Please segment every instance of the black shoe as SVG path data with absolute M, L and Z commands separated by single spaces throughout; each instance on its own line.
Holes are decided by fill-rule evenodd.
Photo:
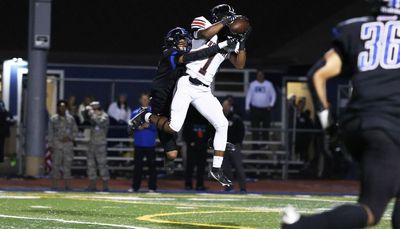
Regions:
M 229 192 L 233 192 L 234 191 L 234 187 L 232 185 L 230 186 L 226 186 L 224 187 L 224 191 Z
M 145 114 L 148 113 L 148 108 L 141 108 L 137 115 L 130 119 L 128 123 L 129 127 L 131 130 L 135 130 L 139 128 L 141 125 L 145 123 Z
M 223 186 L 230 186 L 232 185 L 232 181 L 229 180 L 223 173 L 222 169 L 218 168 L 212 168 L 209 172 L 209 176 L 211 177 L 217 181 Z
M 167 175 L 172 175 L 174 173 L 175 165 L 174 160 L 171 160 L 167 158 L 165 158 L 164 161 L 164 168 Z

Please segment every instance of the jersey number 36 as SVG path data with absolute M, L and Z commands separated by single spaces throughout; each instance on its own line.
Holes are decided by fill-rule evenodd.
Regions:
M 384 69 L 396 69 L 400 67 L 400 21 L 389 21 L 385 23 L 381 22 L 372 22 L 363 24 L 361 28 L 361 32 L 360 36 L 361 40 L 366 40 L 364 45 L 365 51 L 360 52 L 358 56 L 358 67 L 360 71 L 368 71 L 376 69 L 380 66 Z

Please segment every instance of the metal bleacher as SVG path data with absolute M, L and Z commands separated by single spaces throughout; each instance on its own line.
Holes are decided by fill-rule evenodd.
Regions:
M 254 177 L 265 177 L 284 178 L 286 173 L 297 173 L 303 164 L 303 162 L 291 156 L 284 142 L 284 136 L 280 128 L 270 128 L 270 141 L 255 141 L 251 140 L 251 129 L 248 122 L 245 122 L 246 130 L 245 139 L 243 143 L 241 152 L 243 156 L 243 163 L 246 173 Z M 111 172 L 120 176 L 129 175 L 133 169 L 133 156 L 134 152 L 133 143 L 133 139 L 129 138 L 108 138 L 108 164 Z M 77 145 L 74 148 L 74 161 L 72 169 L 83 172 L 87 169 L 86 164 L 86 154 L 89 138 L 76 138 Z M 178 144 L 180 148 L 180 156 L 175 160 L 177 173 L 182 173 L 184 170 L 184 166 L 186 154 L 191 152 L 186 152 L 186 147 L 183 141 L 178 140 Z M 156 149 L 157 155 L 156 159 L 159 172 L 163 173 L 163 161 L 164 156 L 163 151 L 158 142 Z M 209 150 L 208 164 L 211 165 L 213 150 Z M 253 144 L 262 145 L 261 149 L 253 149 Z

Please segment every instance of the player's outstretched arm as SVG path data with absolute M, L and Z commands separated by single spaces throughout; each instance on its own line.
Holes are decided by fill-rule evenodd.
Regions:
M 230 58 L 229 58 L 231 63 L 233 64 L 236 69 L 243 69 L 245 66 L 247 55 L 245 50 L 239 50 L 239 52 L 237 53 L 231 53 Z
M 216 45 L 210 46 L 210 47 L 199 50 L 193 52 L 187 53 L 182 54 L 178 59 L 178 62 L 182 64 L 183 63 L 188 63 L 190 62 L 208 58 L 209 57 L 215 54 L 221 50 L 222 49 L 226 47 L 236 43 L 236 41 L 234 40 L 226 40 L 228 41 L 221 42 Z
M 234 67 L 238 69 L 243 69 L 245 66 L 247 55 L 245 45 L 246 47 L 246 42 L 250 34 L 252 29 L 251 30 L 251 26 L 247 31 L 247 32 L 243 34 L 239 40 L 239 52 L 237 53 L 231 53 L 230 58 L 229 58 Z
M 236 16 L 227 16 L 220 21 L 216 23 L 205 29 L 201 29 L 195 32 L 194 33 L 194 37 L 197 39 L 206 39 L 206 40 L 210 39 L 214 36 L 220 31 L 225 27 L 223 26 L 228 26 L 234 21 L 235 17 Z
M 329 110 L 329 105 L 326 93 L 326 83 L 328 80 L 337 76 L 341 73 L 342 69 L 342 61 L 338 53 L 333 49 L 331 49 L 325 54 L 323 58 L 314 65 L 310 70 L 308 74 L 309 85 L 312 96 L 317 109 L 319 110 L 318 115 L 322 125 L 323 129 L 327 129 L 331 124 Z

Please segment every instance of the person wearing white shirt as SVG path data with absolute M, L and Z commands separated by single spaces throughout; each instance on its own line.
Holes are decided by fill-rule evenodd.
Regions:
M 246 101 L 245 106 L 246 112 L 250 112 L 251 122 L 251 128 L 269 128 L 271 119 L 271 110 L 275 104 L 276 98 L 276 93 L 274 87 L 270 81 L 266 80 L 263 71 L 258 69 L 256 75 L 256 81 L 251 82 L 246 96 Z M 252 136 L 253 140 L 257 141 L 260 140 L 260 131 L 253 131 Z M 269 131 L 262 131 L 263 135 L 263 140 L 268 140 Z M 258 145 L 253 145 L 253 148 L 258 148 Z
M 131 110 L 127 103 L 127 96 L 122 94 L 120 94 L 116 102 L 111 103 L 109 107 L 108 108 L 108 115 L 113 119 L 114 123 L 114 125 L 127 125 L 128 122 L 130 118 Z

